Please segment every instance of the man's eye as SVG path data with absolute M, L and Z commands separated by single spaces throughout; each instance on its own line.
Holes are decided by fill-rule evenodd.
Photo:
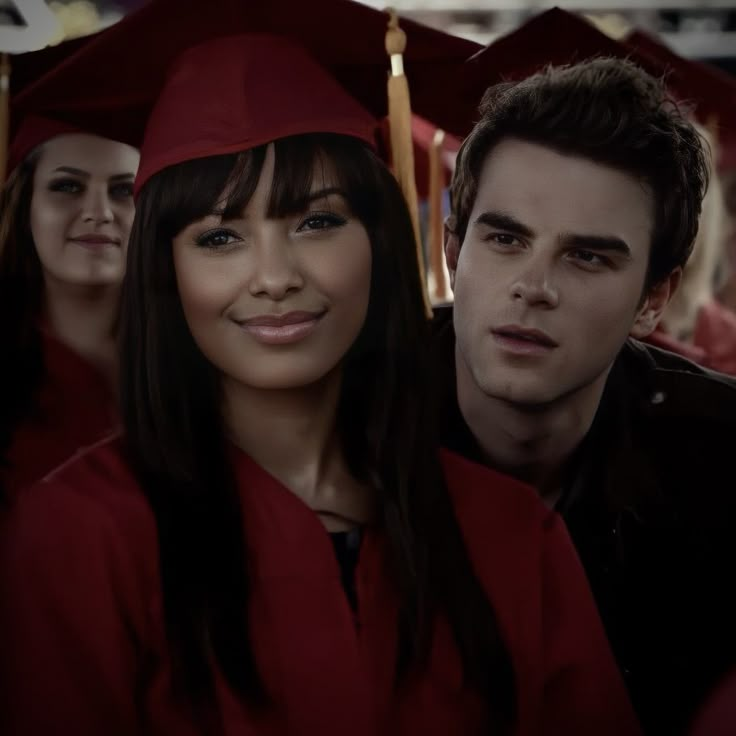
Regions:
M 580 250 L 573 253 L 574 257 L 579 260 L 589 263 L 596 263 L 601 260 L 599 256 L 593 252 L 589 251 Z
M 575 250 L 570 252 L 570 257 L 576 262 L 582 265 L 592 267 L 598 267 L 608 265 L 610 264 L 610 260 L 595 252 L 587 250 Z
M 494 243 L 504 247 L 518 245 L 518 238 L 507 233 L 492 233 L 484 238 L 485 241 Z

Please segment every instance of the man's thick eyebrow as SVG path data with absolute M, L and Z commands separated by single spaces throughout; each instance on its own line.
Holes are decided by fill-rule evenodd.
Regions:
M 562 236 L 561 240 L 569 247 L 599 251 L 611 251 L 619 253 L 627 258 L 631 258 L 631 250 L 627 243 L 619 237 L 612 236 L 574 234 L 570 233 Z
M 534 231 L 509 214 L 496 211 L 487 211 L 480 214 L 474 221 L 473 225 L 481 225 L 494 228 L 525 237 L 530 238 L 534 237 Z

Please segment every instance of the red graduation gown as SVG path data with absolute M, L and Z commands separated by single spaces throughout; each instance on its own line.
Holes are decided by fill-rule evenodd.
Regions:
M 707 355 L 707 366 L 717 371 L 731 375 L 736 376 L 736 314 L 714 300 L 702 306 L 698 313 L 693 340 L 695 345 L 703 348 Z
M 113 396 L 104 376 L 86 360 L 48 333 L 43 333 L 43 353 L 45 374 L 37 396 L 38 411 L 26 418 L 16 430 L 7 454 L 8 468 L 2 471 L 2 486 L 11 494 L 39 480 L 82 448 L 90 446 L 116 429 L 117 419 Z
M 712 300 L 702 306 L 698 312 L 693 335 L 692 343 L 685 343 L 668 334 L 660 327 L 644 340 L 653 345 L 678 354 L 700 365 L 736 377 L 736 314 L 716 301 Z
M 736 672 L 732 672 L 711 696 L 695 721 L 691 736 L 732 736 L 736 731 Z
M 171 699 L 171 662 L 164 635 L 155 524 L 151 513 L 120 452 L 119 441 L 112 440 L 75 459 L 21 495 L 0 554 L 1 593 L 0 604 L 0 733 L 28 736 L 64 732 L 82 736 L 146 734 L 313 735 L 391 736 L 400 734 L 472 736 L 483 733 L 484 707 L 477 695 L 462 686 L 459 660 L 447 623 L 437 619 L 428 670 L 394 690 L 397 600 L 383 570 L 384 540 L 378 528 L 365 531 L 356 572 L 358 613 L 354 616 L 344 593 L 332 544 L 318 517 L 298 498 L 241 452 L 233 452 L 240 487 L 254 588 L 251 605 L 251 635 L 259 667 L 275 706 L 259 716 L 238 700 L 217 673 L 217 704 L 209 712 L 193 715 Z M 495 608 L 515 667 L 519 709 L 518 736 L 625 736 L 640 733 L 614 663 L 581 568 L 559 517 L 544 507 L 530 488 L 445 452 L 442 459 L 471 559 Z

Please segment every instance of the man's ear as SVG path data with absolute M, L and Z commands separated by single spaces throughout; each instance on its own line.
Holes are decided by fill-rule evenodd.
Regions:
M 662 281 L 650 288 L 639 310 L 630 334 L 633 338 L 643 339 L 652 333 L 656 328 L 667 305 L 681 282 L 682 276 L 682 267 L 677 267 Z
M 450 278 L 450 285 L 454 291 L 455 276 L 459 254 L 460 246 L 459 238 L 451 227 L 449 222 L 445 219 L 444 228 L 444 247 L 446 262 Z

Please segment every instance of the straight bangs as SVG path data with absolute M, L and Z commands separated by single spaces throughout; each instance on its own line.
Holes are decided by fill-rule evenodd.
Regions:
M 141 196 L 150 191 L 155 192 L 155 205 L 158 217 L 158 240 L 162 243 L 169 243 L 188 225 L 216 212 L 222 212 L 224 217 L 232 217 L 243 210 L 256 188 L 265 158 L 265 147 L 239 153 L 214 156 L 188 161 L 167 168 L 156 174 L 142 189 Z
M 165 181 L 166 187 L 158 187 L 159 234 L 162 241 L 171 240 L 187 226 L 211 214 L 220 214 L 224 220 L 240 217 L 254 193 L 262 172 L 268 145 L 274 145 L 275 163 L 267 214 L 269 218 L 282 218 L 305 211 L 314 192 L 324 189 L 337 190 L 344 195 L 353 213 L 368 229 L 376 222 L 378 209 L 377 182 L 366 182 L 366 161 L 374 156 L 365 144 L 348 136 L 333 134 L 305 134 L 281 139 L 265 145 L 239 153 L 214 156 L 184 162 L 168 168 L 153 177 Z
M 287 217 L 305 211 L 313 194 L 324 189 L 336 189 L 345 197 L 352 212 L 371 233 L 378 218 L 380 182 L 373 176 L 376 158 L 365 143 L 351 137 L 337 134 L 304 134 L 278 140 L 275 144 L 275 168 L 269 202 L 268 216 L 275 218 Z

